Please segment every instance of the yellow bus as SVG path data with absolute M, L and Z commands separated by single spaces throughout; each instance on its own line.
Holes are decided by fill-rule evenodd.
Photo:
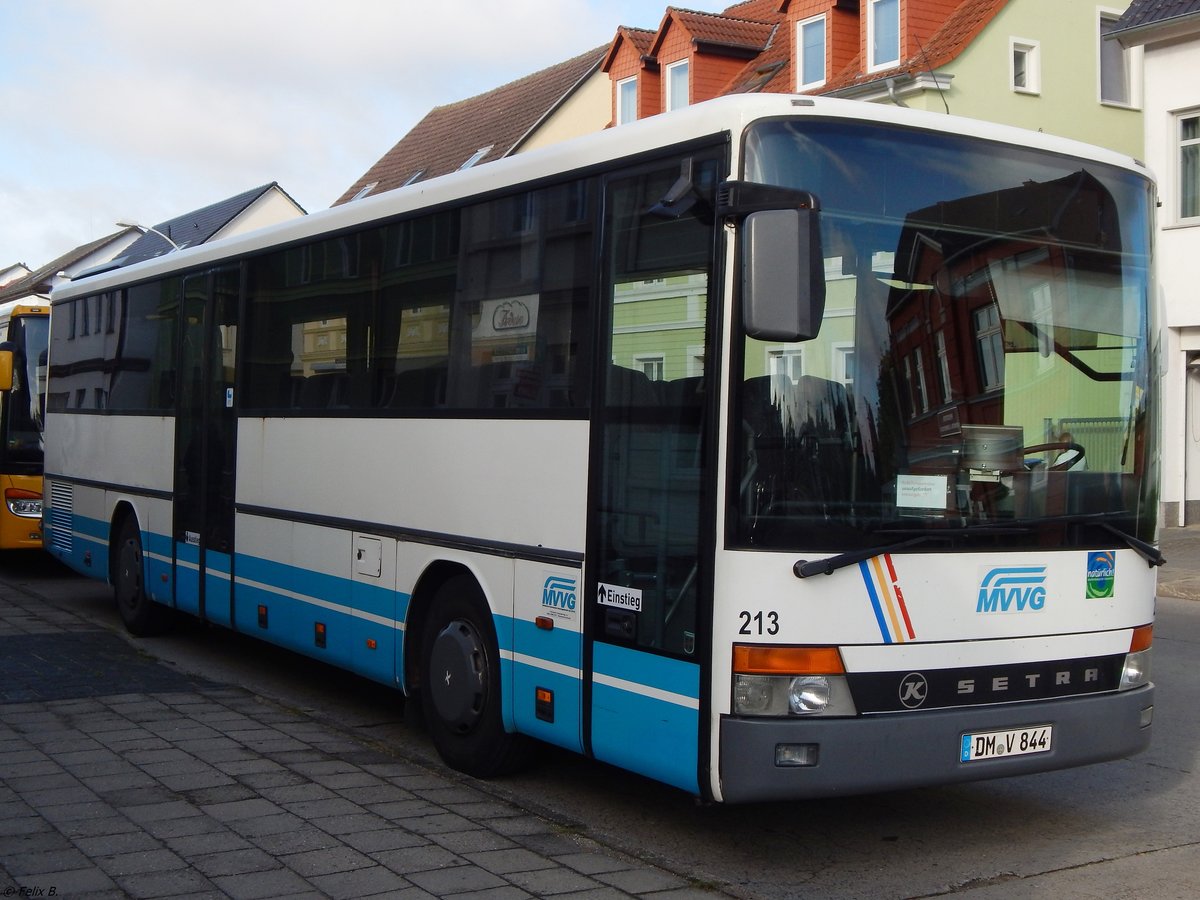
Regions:
M 49 330 L 49 306 L 29 298 L 0 305 L 0 333 L 4 341 L 0 346 L 0 453 L 0 487 L 4 500 L 0 513 L 0 550 L 42 548 L 41 524 L 43 472 L 42 403 Z

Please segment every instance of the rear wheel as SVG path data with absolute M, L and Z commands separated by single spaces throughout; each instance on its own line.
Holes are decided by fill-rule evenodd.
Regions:
M 499 655 L 491 617 L 480 588 L 470 576 L 455 576 L 439 589 L 424 630 L 422 645 L 422 704 L 433 742 L 443 760 L 454 768 L 476 777 L 489 777 L 514 771 L 525 762 L 531 744 L 527 737 L 507 732 L 503 727 Z
M 169 627 L 169 610 L 151 600 L 144 590 L 144 561 L 139 529 L 135 519 L 131 516 L 122 521 L 114 548 L 116 556 L 116 566 L 114 574 L 114 594 L 119 614 L 128 632 L 138 636 L 150 636 L 161 633 Z

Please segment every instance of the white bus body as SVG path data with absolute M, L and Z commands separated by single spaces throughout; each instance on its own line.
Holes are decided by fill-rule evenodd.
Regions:
M 1153 698 L 1147 667 L 1155 590 L 1156 338 L 1149 302 L 1149 175 L 1134 161 L 1096 148 L 983 123 L 856 103 L 762 95 L 722 99 L 71 283 L 54 290 L 46 436 L 46 546 L 70 567 L 112 582 L 128 626 L 151 633 L 170 607 L 421 695 L 436 745 L 452 765 L 485 776 L 515 764 L 527 736 L 584 753 L 721 802 L 844 794 L 1026 773 L 1123 757 L 1149 744 Z M 1068 427 L 1088 436 L 1087 469 L 1059 461 Z M 806 309 L 821 327 L 805 334 Z

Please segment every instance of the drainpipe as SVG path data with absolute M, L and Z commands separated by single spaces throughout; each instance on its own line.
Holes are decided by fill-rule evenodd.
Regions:
M 895 79 L 889 76 L 885 81 L 889 97 L 894 104 L 903 108 L 907 108 L 907 104 L 897 96 L 895 85 Z

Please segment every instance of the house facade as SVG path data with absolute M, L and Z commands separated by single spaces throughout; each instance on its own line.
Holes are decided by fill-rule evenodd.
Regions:
M 1163 422 L 1162 493 L 1163 518 L 1166 525 L 1191 525 L 1200 522 L 1200 290 L 1197 286 L 1196 261 L 1200 256 L 1200 0 L 1133 0 L 1114 33 L 1114 42 L 1144 51 L 1144 95 L 1145 159 L 1158 178 L 1159 201 L 1157 242 L 1158 276 L 1164 316 L 1164 344 L 1167 368 L 1163 381 L 1162 418 Z
M 900 0 L 746 0 L 715 15 L 668 7 L 656 31 L 619 27 L 602 67 L 612 80 L 612 123 L 619 124 L 725 94 L 758 91 L 821 94 L 901 105 L 1004 123 L 1088 141 L 1139 157 L 1142 149 L 1140 51 L 1105 40 L 1128 4 L 1122 0 L 1102 4 L 1091 0 Z

